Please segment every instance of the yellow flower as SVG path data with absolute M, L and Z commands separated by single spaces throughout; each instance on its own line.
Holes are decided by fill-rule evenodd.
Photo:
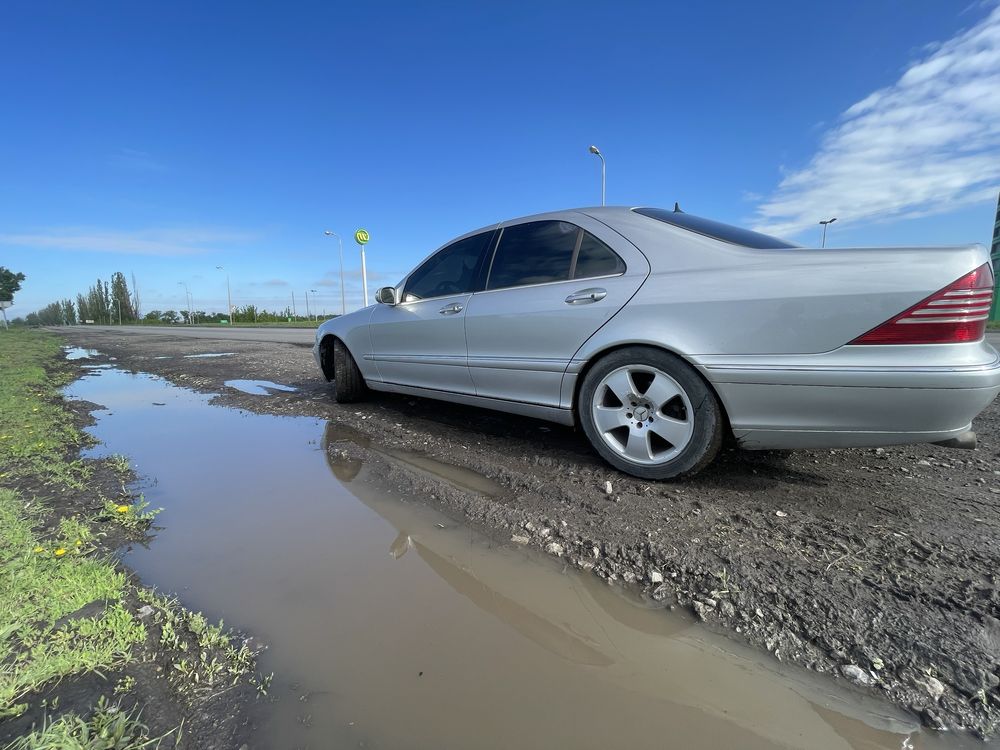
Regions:
M 36 553 L 41 553 L 45 551 L 43 547 L 39 546 L 35 546 L 33 551 Z
M 39 408 L 37 407 L 35 407 L 31 410 L 34 412 L 40 411 L 39 410 Z
M 56 557 L 60 557 L 66 554 L 66 549 L 60 547 L 53 552 Z
M 82 541 L 80 540 L 76 540 L 75 545 L 78 547 L 82 545 Z
M 127 513 L 130 509 L 130 505 L 119 505 L 116 507 L 116 511 L 121 514 Z

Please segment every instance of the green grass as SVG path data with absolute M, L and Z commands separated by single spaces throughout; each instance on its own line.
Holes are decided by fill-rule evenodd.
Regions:
M 145 640 L 145 627 L 118 603 L 125 590 L 125 576 L 106 562 L 89 556 L 82 552 L 91 532 L 77 519 L 63 519 L 57 534 L 49 540 L 38 539 L 32 529 L 35 513 L 10 490 L 0 490 L 0 562 L 4 583 L 0 590 L 0 716 L 19 714 L 26 706 L 20 702 L 23 697 L 54 679 L 77 673 L 111 668 L 127 661 L 134 645 Z M 72 620 L 56 629 L 56 622 L 92 602 L 104 602 L 108 605 L 100 616 Z
M 139 711 L 126 712 L 116 705 L 108 705 L 103 698 L 87 720 L 72 713 L 65 714 L 55 721 L 46 721 L 43 727 L 7 745 L 5 750 L 145 750 L 159 747 L 165 737 L 151 738 L 148 729 L 140 720 Z
M 37 331 L 13 329 L 7 332 L 0 332 L 0 480 L 28 476 L 78 487 L 86 480 L 88 472 L 81 462 L 66 460 L 67 453 L 81 447 L 85 439 L 73 424 L 72 415 L 61 405 L 59 389 L 71 379 L 69 368 L 49 373 L 44 366 L 59 355 L 61 343 L 57 337 Z

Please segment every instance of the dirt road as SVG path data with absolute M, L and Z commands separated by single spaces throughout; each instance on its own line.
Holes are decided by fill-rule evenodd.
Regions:
M 717 463 L 695 479 L 681 483 L 648 483 L 614 472 L 594 455 L 581 434 L 561 426 L 431 401 L 383 395 L 350 407 L 337 406 L 315 369 L 309 349 L 312 331 L 274 332 L 295 343 L 232 336 L 238 329 L 209 337 L 189 337 L 189 332 L 80 328 L 61 332 L 74 345 L 98 349 L 122 368 L 155 373 L 187 387 L 219 394 L 219 402 L 262 413 L 315 415 L 342 425 L 326 449 L 338 459 L 383 464 L 385 475 L 409 493 L 429 497 L 444 510 L 501 539 L 535 545 L 607 580 L 635 586 L 666 606 L 690 607 L 708 624 L 776 655 L 880 692 L 918 713 L 929 726 L 964 727 L 985 736 L 1000 730 L 1000 594 L 997 573 L 1000 562 L 1000 408 L 995 404 L 973 425 L 982 439 L 978 451 L 958 452 L 927 445 L 873 450 L 803 452 L 787 455 L 726 450 Z M 391 458 L 399 447 L 484 475 L 503 489 L 488 495 Z M 225 386 L 231 379 L 265 379 L 297 388 L 256 397 Z

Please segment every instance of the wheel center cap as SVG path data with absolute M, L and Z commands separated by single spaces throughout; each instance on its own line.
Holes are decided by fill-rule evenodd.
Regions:
M 648 410 L 644 407 L 636 407 L 633 412 L 635 419 L 640 422 L 646 420 L 648 416 Z

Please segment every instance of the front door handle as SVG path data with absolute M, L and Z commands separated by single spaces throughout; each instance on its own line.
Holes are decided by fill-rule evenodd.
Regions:
M 582 304 L 595 302 L 607 297 L 607 291 L 602 288 L 588 288 L 573 293 L 565 298 L 565 303 L 570 304 Z
M 439 310 L 439 314 L 446 315 L 455 314 L 460 312 L 464 309 L 463 305 L 457 303 L 453 303 Z

